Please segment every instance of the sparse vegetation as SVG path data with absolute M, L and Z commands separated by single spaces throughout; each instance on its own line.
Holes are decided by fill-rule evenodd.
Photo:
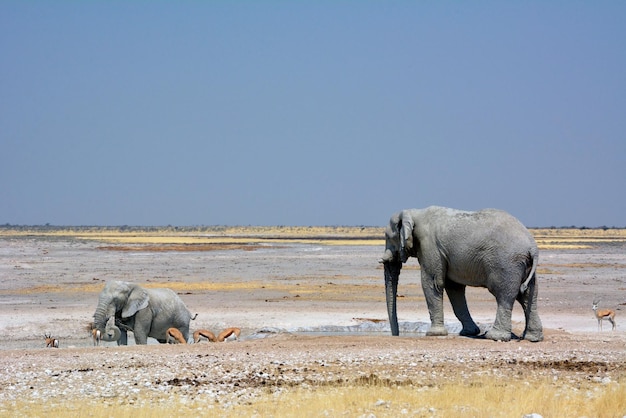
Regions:
M 330 386 L 312 389 L 300 389 L 269 399 L 262 399 L 237 411 L 244 416 L 306 417 L 329 416 L 366 416 L 372 414 L 378 417 L 420 416 L 454 417 L 461 416 L 484 417 L 520 417 L 533 412 L 549 417 L 583 416 L 610 417 L 621 416 L 626 410 L 626 386 L 624 382 L 606 387 L 590 385 L 583 387 L 556 384 L 547 380 L 538 381 L 478 378 L 470 382 L 418 387 L 409 386 L 396 386 L 378 383 L 356 386 Z
M 52 415 L 62 417 L 77 416 L 104 417 L 198 416 L 288 417 L 359 416 L 395 417 L 400 416 L 456 417 L 461 416 L 484 417 L 520 417 L 533 412 L 546 417 L 591 416 L 600 418 L 622 416 L 626 410 L 626 382 L 622 381 L 609 384 L 588 383 L 580 385 L 570 385 L 545 379 L 536 380 L 523 378 L 519 380 L 480 378 L 467 382 L 449 383 L 431 386 L 393 385 L 374 379 L 362 379 L 362 384 L 331 384 L 319 387 L 296 387 L 277 392 L 268 391 L 266 395 L 242 405 L 207 404 L 185 396 L 176 396 L 173 402 L 152 402 L 140 399 L 130 403 L 106 402 L 106 409 L 101 402 L 56 401 L 47 406 L 22 401 L 0 406 L 0 414 L 38 416 Z
M 383 229 L 379 227 L 290 227 L 286 226 L 274 227 L 241 227 L 237 226 L 227 227 L 223 226 L 215 227 L 47 227 L 0 227 L 0 236 L 11 237 L 30 237 L 71 238 L 120 244 L 147 245 L 162 245 L 161 251 L 199 251 L 215 249 L 211 246 L 229 246 L 233 249 L 241 249 L 241 246 L 265 244 L 279 245 L 283 243 L 317 243 L 327 245 L 384 245 Z
M 104 242 L 112 245 L 104 245 L 101 249 L 124 251 L 203 251 L 233 249 L 255 250 L 260 245 L 276 245 L 294 243 L 314 243 L 326 245 L 361 245 L 384 246 L 384 227 L 348 227 L 338 226 L 320 227 L 284 226 L 262 227 L 226 226 L 160 227 L 94 227 L 14 226 L 0 226 L 0 236 L 9 237 L 35 236 L 40 237 L 65 237 Z M 626 242 L 626 229 L 612 228 L 572 228 L 536 228 L 531 230 L 541 249 L 578 249 L 589 248 L 593 243 Z M 147 248 L 139 248 L 144 244 Z

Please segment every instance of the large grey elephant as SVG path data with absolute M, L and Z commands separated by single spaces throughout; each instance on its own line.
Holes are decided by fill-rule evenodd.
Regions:
M 160 343 L 167 343 L 167 330 L 172 327 L 180 329 L 186 341 L 189 337 L 189 326 L 191 318 L 191 314 L 181 299 L 170 289 L 161 288 L 153 289 L 145 289 L 136 284 L 119 281 L 112 281 L 107 283 L 100 294 L 98 304 L 94 316 L 94 328 L 101 330 L 102 340 L 107 341 L 117 341 L 121 345 L 127 345 L 127 331 L 131 330 L 134 334 L 136 344 L 147 344 L 147 337 L 156 338 Z
M 383 258 L 387 306 L 392 335 L 399 335 L 396 307 L 397 287 L 402 264 L 410 257 L 417 257 L 421 270 L 421 282 L 432 324 L 427 335 L 448 335 L 444 325 L 443 304 L 443 292 L 445 288 L 455 314 L 462 325 L 461 335 L 470 336 L 477 335 L 481 332 L 469 313 L 465 295 L 466 286 L 486 287 L 496 298 L 497 308 L 495 323 L 485 336 L 494 340 L 507 341 L 511 340 L 511 312 L 516 299 L 522 306 L 525 314 L 526 326 L 522 338 L 535 342 L 543 339 L 542 324 L 537 312 L 537 292 L 536 271 L 538 260 L 538 248 L 530 232 L 513 216 L 501 210 L 489 209 L 473 212 L 433 206 L 425 209 L 407 209 L 393 215 L 386 230 L 386 248 Z

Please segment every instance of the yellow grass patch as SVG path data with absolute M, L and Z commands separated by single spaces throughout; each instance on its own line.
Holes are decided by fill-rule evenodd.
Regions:
M 566 244 L 546 243 L 538 242 L 537 245 L 540 250 L 560 250 L 581 249 L 585 249 L 592 248 L 592 245 L 578 244 Z
M 266 284 L 259 281 L 250 281 L 246 282 L 228 282 L 224 283 L 206 282 L 158 282 L 140 283 L 141 286 L 147 288 L 169 288 L 177 292 L 226 291 L 253 290 L 258 289 L 270 289 L 274 290 L 281 289 L 287 290 L 287 286 L 279 286 L 271 284 Z M 0 294 L 5 295 L 29 294 L 40 293 L 54 293 L 63 292 L 74 293 L 93 292 L 98 293 L 102 291 L 105 283 L 101 283 L 53 285 L 37 286 L 19 289 L 0 291 Z
M 363 379 L 363 384 L 350 385 L 334 384 L 315 388 L 291 390 L 279 396 L 255 402 L 237 409 L 244 416 L 310 417 L 325 416 L 380 416 L 387 417 L 410 416 L 431 416 L 454 417 L 461 416 L 484 417 L 520 417 L 533 412 L 546 417 L 559 416 L 580 416 L 611 417 L 623 415 L 626 410 L 626 383 L 622 382 L 606 386 L 599 384 L 584 384 L 580 387 L 572 387 L 546 380 L 533 381 L 523 380 L 484 378 L 477 377 L 468 382 L 446 383 L 433 386 L 422 386 L 410 384 L 397 385 L 375 379 Z
M 15 295 L 42 294 L 65 292 L 73 292 L 77 293 L 92 292 L 100 292 L 104 285 L 101 283 L 80 284 L 52 285 L 46 285 L 0 291 L 0 295 Z
M 351 284 L 341 283 L 341 277 L 333 276 L 323 277 L 298 277 L 299 284 L 255 281 L 248 281 L 212 282 L 208 281 L 196 282 L 156 282 L 138 283 L 144 288 L 168 288 L 178 293 L 226 292 L 231 291 L 270 291 L 275 293 L 266 301 L 290 300 L 299 301 L 322 300 L 327 301 L 366 300 L 379 301 L 384 300 L 384 294 L 380 294 L 380 284 Z M 0 291 L 0 295 L 10 295 L 47 294 L 64 292 L 69 293 L 98 293 L 102 291 L 105 283 L 97 283 L 35 286 L 25 288 Z M 408 287 L 404 286 L 406 292 Z
M 592 416 L 601 418 L 622 416 L 626 410 L 626 384 L 624 380 L 607 384 L 580 381 L 570 384 L 544 379 L 534 379 L 529 375 L 518 380 L 508 377 L 503 379 L 479 377 L 463 382 L 422 385 L 407 383 L 394 384 L 371 376 L 353 382 L 339 383 L 305 387 L 285 387 L 279 392 L 268 391 L 264 397 L 251 399 L 240 405 L 226 405 L 196 401 L 192 397 L 178 394 L 167 395 L 167 400 L 137 398 L 131 404 L 121 399 L 106 400 L 106 407 L 101 400 L 83 400 L 53 399 L 45 404 L 23 400 L 17 400 L 0 405 L 0 415 L 13 416 L 56 416 L 61 417 L 88 416 L 97 418 L 110 416 L 139 418 L 157 416 L 285 417 L 358 416 L 395 417 L 401 416 L 450 417 L 466 416 L 477 417 L 520 417 L 534 412 L 546 417 Z
M 26 236 L 49 237 L 63 237 L 127 245 L 172 245 L 168 248 L 164 247 L 158 251 L 199 251 L 202 245 L 208 245 L 205 250 L 216 249 L 210 245 L 231 245 L 221 249 L 245 249 L 235 245 L 275 245 L 296 243 L 322 245 L 335 245 L 384 246 L 384 227 L 294 227 L 286 226 L 264 227 L 243 226 L 225 227 L 213 227 L 82 227 L 68 228 L 52 227 L 10 227 L 0 228 L 0 237 L 19 237 Z M 555 229 L 531 229 L 540 249 L 549 250 L 590 248 L 595 244 L 614 242 L 626 242 L 626 229 L 581 229 L 571 228 Z M 112 246 L 106 249 L 116 249 Z
M 378 227 L 288 227 L 215 227 L 181 228 L 172 227 L 160 228 L 129 228 L 101 227 L 55 228 L 38 227 L 13 229 L 9 228 L 0 228 L 0 237 L 17 237 L 26 236 L 49 237 L 62 237 L 119 244 L 156 245 L 232 245 L 222 249 L 241 249 L 233 245 L 265 244 L 292 244 L 296 243 L 324 245 L 367 245 L 384 246 L 384 236 L 383 229 Z M 189 246 L 169 250 L 174 251 L 193 251 L 199 248 Z M 159 251 L 168 251 L 166 247 Z
M 572 228 L 570 229 L 532 229 L 531 232 L 534 236 L 540 249 L 549 249 L 553 250 L 568 249 L 581 249 L 592 248 L 594 244 L 617 242 L 626 242 L 626 229 L 578 229 Z

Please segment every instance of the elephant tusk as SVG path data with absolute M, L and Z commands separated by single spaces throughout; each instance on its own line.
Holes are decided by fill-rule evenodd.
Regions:
M 382 257 L 379 261 L 379 263 L 384 263 L 392 261 L 394 257 L 394 256 L 390 249 L 386 249 L 383 256 Z

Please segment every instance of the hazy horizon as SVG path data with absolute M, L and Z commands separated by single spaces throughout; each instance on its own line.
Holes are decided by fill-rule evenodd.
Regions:
M 66 225 L 40 224 L 12 224 L 7 223 L 0 224 L 0 228 L 50 228 L 54 229 L 91 228 L 131 229 L 151 229 L 162 228 L 187 229 L 209 229 L 232 228 L 331 228 L 382 228 L 386 227 L 386 223 L 379 225 L 238 225 L 200 225 L 125 225 L 74 225 L 70 224 Z M 621 226 L 615 225 L 611 226 L 607 225 L 563 225 L 559 226 L 555 225 L 548 226 L 524 225 L 530 229 L 577 229 L 581 230 L 590 229 L 602 229 L 606 230 L 615 229 L 626 229 L 626 226 Z

